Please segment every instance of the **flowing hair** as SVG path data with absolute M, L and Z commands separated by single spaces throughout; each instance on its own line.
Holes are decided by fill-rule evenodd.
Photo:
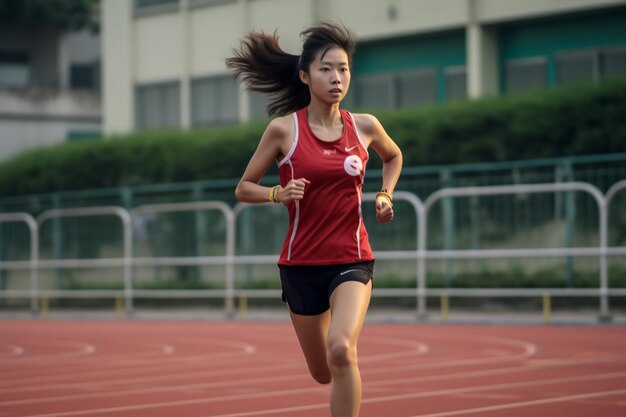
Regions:
M 320 51 L 323 55 L 332 48 L 339 47 L 347 53 L 350 67 L 356 43 L 353 33 L 343 25 L 327 22 L 323 22 L 318 25 L 306 29 L 299 35 L 304 39 L 303 50 L 300 56 L 287 53 L 279 45 L 279 37 L 277 33 L 269 34 L 262 32 L 253 32 L 243 38 L 239 48 L 232 51 L 234 56 L 226 59 L 226 65 L 234 74 L 236 78 L 244 82 L 249 90 L 259 92 L 269 96 L 269 102 L 265 109 L 269 116 L 279 116 L 286 115 L 308 105 L 311 99 L 308 86 L 301 81 L 299 75 L 299 70 L 309 71 L 310 65 Z

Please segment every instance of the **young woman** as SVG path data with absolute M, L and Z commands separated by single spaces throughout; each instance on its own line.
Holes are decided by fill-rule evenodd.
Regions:
M 393 219 L 392 194 L 401 171 L 402 157 L 400 150 L 373 115 L 352 114 L 339 107 L 348 90 L 351 77 L 352 56 L 355 46 L 354 36 L 343 26 L 327 22 L 302 31 L 304 41 L 302 54 L 297 56 L 286 53 L 279 47 L 277 34 L 250 33 L 225 63 L 250 89 L 271 95 L 267 113 L 273 116 L 236 189 L 236 196 L 239 201 L 250 203 L 274 202 L 284 204 L 289 211 L 290 225 L 278 263 L 284 299 L 288 306 L 292 322 L 312 377 L 321 384 L 332 383 L 330 406 L 332 417 L 358 417 L 361 399 L 361 380 L 357 363 L 357 343 L 371 296 L 374 260 L 361 214 L 361 194 L 369 147 L 384 161 L 381 191 L 376 196 L 376 219 L 385 224 Z M 273 162 L 279 164 L 280 184 L 273 187 L 260 186 L 259 182 Z

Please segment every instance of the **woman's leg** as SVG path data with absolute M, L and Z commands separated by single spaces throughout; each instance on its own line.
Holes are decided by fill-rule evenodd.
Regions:
M 290 311 L 291 319 L 302 350 L 304 354 L 311 375 L 315 380 L 321 384 L 327 384 L 331 382 L 331 375 L 328 367 L 326 354 L 327 338 L 330 321 L 330 310 L 319 315 L 311 316 L 296 314 Z
M 372 286 L 371 281 L 366 284 L 354 281 L 347 281 L 338 286 L 333 292 L 330 299 L 331 311 L 331 320 L 328 333 L 327 352 L 327 360 L 333 382 L 331 393 L 331 417 L 358 417 L 361 399 L 361 379 L 358 367 L 357 356 L 357 343 L 365 318 L 371 296 Z

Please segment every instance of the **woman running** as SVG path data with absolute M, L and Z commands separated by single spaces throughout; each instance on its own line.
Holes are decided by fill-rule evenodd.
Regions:
M 357 362 L 357 344 L 371 296 L 374 259 L 361 213 L 361 195 L 369 147 L 384 161 L 381 190 L 376 197 L 376 220 L 384 224 L 393 220 L 392 195 L 401 171 L 402 153 L 374 116 L 367 114 L 353 114 L 340 108 L 340 103 L 348 92 L 355 41 L 353 34 L 341 25 L 325 22 L 301 32 L 304 42 L 301 56 L 286 53 L 279 47 L 278 36 L 255 31 L 245 37 L 226 64 L 250 89 L 269 95 L 268 114 L 274 117 L 269 123 L 236 189 L 237 200 L 249 203 L 283 203 L 288 208 L 290 223 L 278 263 L 284 300 L 287 304 L 293 325 L 312 377 L 321 384 L 332 383 L 330 405 L 332 417 L 355 417 L 359 414 L 362 384 Z M 273 162 L 279 165 L 280 185 L 266 187 L 258 184 Z

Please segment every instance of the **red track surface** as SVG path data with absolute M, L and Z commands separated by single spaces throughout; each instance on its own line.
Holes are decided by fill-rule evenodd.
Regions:
M 309 376 L 289 323 L 101 321 L 0 321 L 0 416 L 68 416 L 233 417 L 238 416 L 305 417 L 328 416 L 328 386 L 317 385 Z M 586 327 L 368 324 L 363 332 L 359 348 L 364 395 L 361 417 L 458 416 L 504 417 L 626 417 L 626 328 L 614 326 Z

